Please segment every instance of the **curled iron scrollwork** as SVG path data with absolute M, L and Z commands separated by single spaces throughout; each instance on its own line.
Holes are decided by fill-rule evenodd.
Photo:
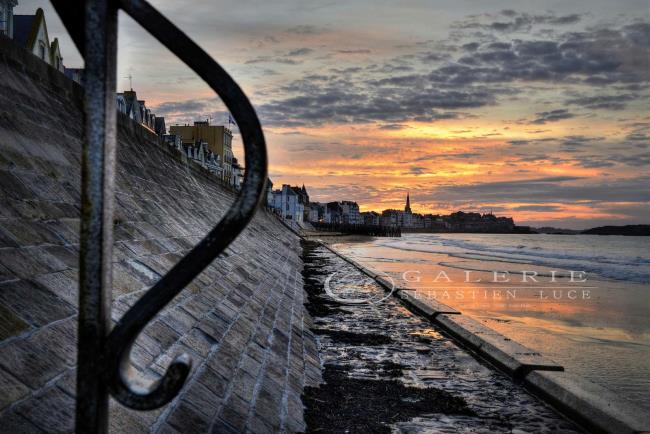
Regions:
M 229 245 L 251 220 L 263 194 L 267 175 L 267 162 L 266 147 L 261 125 L 253 107 L 241 89 L 222 67 L 169 20 L 144 0 L 115 0 L 114 7 L 121 9 L 158 40 L 195 72 L 218 94 L 234 118 L 239 128 L 245 151 L 245 173 L 243 186 L 235 201 L 220 221 L 203 239 L 129 309 L 111 330 L 106 339 L 100 356 L 102 377 L 110 394 L 122 404 L 138 410 L 151 410 L 166 404 L 178 394 L 190 372 L 191 360 L 185 353 L 175 359 L 161 378 L 154 382 L 144 379 L 133 366 L 130 359 L 131 348 L 140 333 L 151 320 Z M 81 0 L 51 0 L 80 51 L 84 53 L 85 38 L 83 13 L 85 2 Z

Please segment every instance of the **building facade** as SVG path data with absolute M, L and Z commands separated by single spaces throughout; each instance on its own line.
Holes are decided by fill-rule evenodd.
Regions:
M 17 2 L 4 1 L 1 6 L 5 21 L 2 25 L 5 29 L 4 33 L 11 37 L 14 41 L 51 66 L 63 73 L 65 69 L 57 38 L 50 42 L 48 31 L 43 10 L 39 7 L 34 15 L 13 15 L 13 7 Z
M 122 113 L 146 129 L 160 137 L 164 137 L 166 133 L 164 117 L 157 117 L 146 105 L 146 101 L 138 99 L 136 91 L 131 90 L 116 94 L 116 108 L 118 112 Z M 190 145 L 194 146 L 197 142 L 194 142 Z
M 340 203 L 342 214 L 342 223 L 355 225 L 359 224 L 363 224 L 360 213 L 358 203 L 351 201 L 341 201 Z
M 14 29 L 14 18 L 13 9 L 17 4 L 17 0 L 0 0 L 0 33 L 12 39 L 14 36 L 13 27 Z
M 323 204 L 316 202 L 310 202 L 308 206 L 307 215 L 307 220 L 310 222 L 324 222 L 324 218 L 325 210 Z
M 235 190 L 240 190 L 243 180 L 244 172 L 244 168 L 238 162 L 237 158 L 232 157 L 232 174 L 230 184 Z
M 370 212 L 365 212 L 361 213 L 361 219 L 363 220 L 363 224 L 366 225 L 372 225 L 377 226 L 381 225 L 381 215 L 378 213 L 374 211 L 368 211 Z
M 305 222 L 305 212 L 306 208 L 309 204 L 309 199 L 305 187 L 293 187 L 287 184 L 283 184 L 282 189 L 273 191 L 273 204 L 272 209 L 284 220 L 294 222 L 301 225 Z
M 170 126 L 169 130 L 170 134 L 176 135 L 180 136 L 183 144 L 192 144 L 199 140 L 207 143 L 210 151 L 219 156 L 223 166 L 223 180 L 230 184 L 233 174 L 232 132 L 224 126 L 214 125 L 210 125 L 208 121 L 197 121 L 192 125 L 176 125 Z

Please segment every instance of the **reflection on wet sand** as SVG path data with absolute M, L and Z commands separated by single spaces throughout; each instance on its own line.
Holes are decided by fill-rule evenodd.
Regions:
M 572 270 L 535 265 L 530 261 L 497 259 L 475 254 L 426 252 L 385 247 L 372 242 L 336 244 L 336 249 L 369 267 L 388 274 L 394 279 L 397 287 L 415 289 L 421 298 L 431 297 L 481 321 L 497 331 L 562 363 L 566 369 L 609 388 L 650 409 L 650 331 L 650 322 L 647 317 L 648 285 L 610 280 L 579 270 Z

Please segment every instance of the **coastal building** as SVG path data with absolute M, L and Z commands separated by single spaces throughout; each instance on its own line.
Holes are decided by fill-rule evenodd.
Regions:
M 354 225 L 359 224 L 363 224 L 359 211 L 359 207 L 357 203 L 352 201 L 340 201 L 342 223 L 347 224 L 352 224 Z
M 159 137 L 163 137 L 166 133 L 167 131 L 165 123 L 165 118 L 163 117 L 155 116 L 154 123 L 154 129 L 156 133 Z
M 232 175 L 231 179 L 230 184 L 235 190 L 240 190 L 243 179 L 244 171 L 244 167 L 239 165 L 237 158 L 233 157 L 232 162 Z
M 483 214 L 472 212 L 466 213 L 462 211 L 458 211 L 445 217 L 445 221 L 448 223 L 450 232 L 477 232 L 506 233 L 511 232 L 515 229 L 515 225 L 513 219 L 509 217 L 497 217 L 490 212 Z
M 407 195 L 404 210 L 388 209 L 382 211 L 380 222 L 381 226 L 400 227 L 410 228 L 414 225 L 414 215 L 411 210 L 410 201 L 410 195 L 408 192 Z M 417 215 L 415 221 L 419 222 Z
M 192 145 L 180 143 L 183 151 L 189 159 L 200 165 L 221 179 L 222 171 L 222 165 L 219 156 L 210 151 L 207 142 L 203 141 L 197 141 Z
M 325 208 L 323 204 L 316 202 L 310 202 L 307 209 L 307 220 L 310 222 L 320 222 L 324 221 Z
M 166 134 L 165 122 L 163 117 L 156 117 L 154 113 L 146 106 L 146 101 L 138 99 L 136 91 L 131 90 L 116 94 L 116 108 L 118 112 L 122 113 L 149 131 L 162 137 Z M 190 144 L 194 147 L 194 142 Z
M 205 141 L 208 145 L 209 150 L 220 157 L 223 167 L 223 180 L 230 184 L 233 173 L 232 166 L 233 161 L 232 144 L 232 132 L 224 126 L 220 125 L 211 125 L 207 121 L 197 121 L 192 125 L 172 125 L 169 129 L 170 134 L 174 134 L 180 136 L 183 143 L 191 145 L 197 141 Z
M 283 219 L 289 221 L 298 223 L 300 226 L 304 222 L 305 210 L 306 205 L 308 205 L 308 196 L 304 188 L 294 187 L 287 184 L 283 184 L 282 189 L 273 192 L 273 204 L 272 209 Z
M 65 67 L 65 71 L 64 72 L 67 77 L 72 80 L 81 85 L 83 85 L 84 81 L 84 69 L 82 68 L 69 68 Z
M 39 7 L 33 15 L 15 15 L 13 11 L 14 7 L 18 4 L 17 0 L 0 0 L 0 34 L 14 40 L 14 42 L 21 46 L 72 80 L 80 84 L 83 82 L 83 68 L 68 68 L 64 66 L 59 41 L 56 37 L 50 42 L 45 16 L 42 9 Z
M 14 41 L 51 66 L 63 73 L 65 69 L 57 38 L 50 42 L 43 10 L 39 7 L 34 15 L 13 15 L 13 7 L 17 3 L 9 1 L 2 5 L 2 13 L 5 17 L 5 22 L 2 26 L 6 28 L 6 34 L 10 35 Z
M 330 202 L 325 205 L 324 220 L 325 223 L 334 224 L 341 224 L 343 221 L 343 212 L 341 206 L 339 202 Z
M 274 208 L 273 207 L 274 198 L 273 193 L 273 183 L 271 179 L 267 177 L 266 188 L 267 193 L 266 194 L 266 207 L 270 209 Z
M 381 215 L 378 213 L 374 211 L 368 211 L 370 212 L 365 212 L 361 213 L 361 218 L 363 222 L 363 224 L 368 225 L 372 225 L 377 226 L 381 225 Z
M 13 8 L 17 5 L 17 0 L 0 0 L 0 33 L 10 38 L 13 38 L 14 20 Z
M 180 136 L 171 134 L 166 134 L 162 136 L 163 140 L 163 141 L 172 147 L 178 150 L 183 150 L 183 147 L 182 142 Z
M 428 230 L 437 231 L 447 231 L 450 227 L 449 223 L 447 223 L 441 215 L 425 214 L 423 217 L 423 228 Z
M 405 206 L 404 211 L 401 216 L 401 222 L 400 226 L 406 228 L 412 228 L 414 225 L 413 216 L 410 205 L 410 195 L 407 191 L 406 203 Z
M 387 209 L 382 211 L 381 218 L 381 225 L 391 227 L 402 227 L 402 218 L 403 212 L 399 210 L 391 209 Z

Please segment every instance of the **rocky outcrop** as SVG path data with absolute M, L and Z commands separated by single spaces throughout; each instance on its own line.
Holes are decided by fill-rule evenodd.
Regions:
M 593 235 L 612 235 L 635 236 L 650 236 L 650 225 L 626 225 L 622 226 L 603 226 L 589 229 L 581 232 L 582 234 Z

